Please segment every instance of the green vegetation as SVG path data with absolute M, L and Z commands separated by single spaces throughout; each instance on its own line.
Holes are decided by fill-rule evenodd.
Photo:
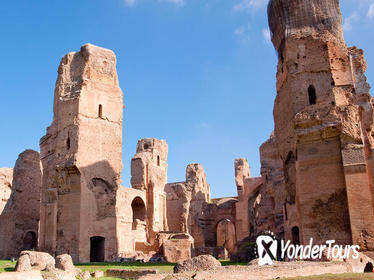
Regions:
M 109 269 L 135 269 L 133 270 L 142 269 L 156 269 L 161 272 L 172 272 L 175 264 L 169 263 L 143 263 L 139 262 L 119 263 L 109 263 L 104 262 L 100 263 L 86 263 L 76 264 L 76 266 L 84 271 L 87 270 L 91 272 L 98 271 L 106 271 Z
M 228 260 L 220 260 L 222 266 L 226 266 L 237 265 L 246 266 L 249 264 L 246 262 L 235 262 Z
M 76 266 L 84 271 L 87 270 L 91 272 L 98 271 L 105 271 L 109 269 L 135 269 L 133 270 L 142 269 L 156 269 L 161 272 L 172 272 L 175 264 L 171 263 L 143 263 L 139 262 L 121 263 L 111 263 L 104 262 L 100 263 L 84 263 L 76 264 Z M 5 272 L 14 271 L 15 266 L 17 262 L 12 262 L 8 260 L 0 260 L 0 273 Z M 245 266 L 248 263 L 238 262 L 234 262 L 227 260 L 219 260 L 223 266 L 236 265 L 241 265 Z M 102 278 L 108 280 L 115 279 L 114 278 L 107 278 Z
M 14 271 L 14 270 L 16 263 L 17 262 L 12 262 L 8 260 L 0 260 L 0 273 L 3 272 L 7 272 Z
M 142 263 L 138 262 L 126 263 L 104 263 L 87 263 L 77 264 L 76 266 L 84 271 L 87 270 L 91 272 L 98 271 L 105 271 L 109 269 L 133 269 L 135 270 L 140 269 L 156 269 L 162 272 L 172 272 L 175 264 L 169 263 L 162 263 L 158 264 L 152 263 Z M 364 273 L 360 274 L 348 273 L 343 274 L 330 274 L 315 276 L 306 277 L 286 278 L 282 278 L 282 280 L 374 280 L 374 273 Z M 16 263 L 8 260 L 0 260 L 0 272 L 9 272 L 14 270 Z M 232 262 L 228 260 L 219 260 L 223 266 L 238 265 L 247 265 L 247 263 L 239 262 Z M 123 280 L 123 279 L 111 277 L 104 277 L 100 279 L 107 280 Z
M 374 273 L 362 273 L 358 274 L 352 273 L 346 273 L 344 274 L 330 274 L 315 276 L 306 277 L 286 278 L 282 278 L 282 280 L 373 280 L 374 278 Z

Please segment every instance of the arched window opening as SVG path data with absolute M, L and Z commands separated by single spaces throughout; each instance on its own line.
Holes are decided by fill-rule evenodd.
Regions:
M 308 89 L 308 93 L 309 103 L 311 105 L 316 104 L 316 99 L 317 99 L 316 95 L 316 91 L 314 86 L 312 85 L 310 85 Z
M 132 202 L 131 207 L 132 207 L 133 221 L 133 229 L 135 230 L 138 224 L 145 221 L 145 217 L 146 213 L 145 205 L 143 201 L 140 197 L 136 197 Z
M 299 245 L 300 243 L 299 228 L 296 226 L 291 229 L 292 233 L 292 243 L 295 245 Z
M 35 250 L 37 247 L 38 246 L 37 241 L 37 237 L 35 232 L 31 231 L 27 232 L 24 238 L 23 243 L 23 250 Z
M 90 262 L 104 262 L 105 258 L 105 238 L 100 236 L 95 236 L 90 238 Z
M 103 109 L 101 104 L 100 103 L 98 110 L 98 116 L 99 118 L 103 118 Z
M 158 154 L 157 159 L 157 165 L 160 166 L 160 156 Z

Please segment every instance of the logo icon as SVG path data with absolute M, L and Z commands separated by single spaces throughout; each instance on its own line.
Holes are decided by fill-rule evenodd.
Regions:
M 275 260 L 277 255 L 278 242 L 277 241 L 273 236 L 269 234 L 270 235 L 261 235 L 257 237 L 256 242 L 257 248 L 257 252 L 259 259 L 258 264 L 259 266 L 268 265 L 274 265 L 273 260 Z

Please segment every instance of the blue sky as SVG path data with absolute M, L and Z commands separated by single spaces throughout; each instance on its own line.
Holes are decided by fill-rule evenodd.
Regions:
M 260 175 L 259 147 L 269 136 L 273 128 L 272 110 L 275 94 L 276 53 L 268 38 L 266 10 L 267 0 L 73 0 L 45 0 L 33 1 L 19 0 L 15 1 L 3 1 L 0 16 L 2 40 L 0 47 L 1 68 L 0 74 L 1 112 L 0 167 L 12 167 L 19 153 L 28 148 L 39 150 L 39 140 L 52 121 L 53 95 L 59 61 L 64 54 L 73 51 L 79 51 L 80 46 L 88 42 L 114 50 L 118 61 L 117 68 L 120 84 L 124 92 L 124 156 L 123 185 L 130 186 L 130 161 L 135 152 L 137 140 L 146 137 L 164 138 L 169 144 L 169 182 L 184 180 L 186 164 L 198 162 L 204 165 L 213 197 L 236 195 L 233 164 L 236 157 L 246 157 L 250 162 L 252 175 Z M 367 78 L 374 85 L 374 0 L 341 0 L 344 22 L 345 38 L 349 46 L 355 45 L 364 49 L 368 65 Z

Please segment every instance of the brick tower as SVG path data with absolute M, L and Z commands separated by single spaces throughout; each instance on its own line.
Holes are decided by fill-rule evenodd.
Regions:
M 333 239 L 340 244 L 358 243 L 362 248 L 373 249 L 374 226 L 373 205 L 369 156 L 365 156 L 365 137 L 367 133 L 362 121 L 365 112 L 371 127 L 372 121 L 369 87 L 364 74 L 366 66 L 361 50 L 347 47 L 343 38 L 341 13 L 338 0 L 270 0 L 268 7 L 268 16 L 273 44 L 278 54 L 277 83 L 277 94 L 274 106 L 275 136 L 278 144 L 278 151 L 283 163 L 287 197 L 284 210 L 285 232 L 286 239 L 291 239 L 296 243 L 308 243 L 311 237 L 315 243 L 323 243 L 327 240 Z M 298 215 L 291 221 L 287 220 L 287 212 L 296 208 Z
M 102 261 L 109 259 L 117 253 L 116 218 L 116 196 L 117 190 L 120 185 L 120 173 L 122 169 L 122 131 L 123 109 L 123 95 L 119 85 L 116 70 L 116 57 L 112 51 L 88 44 L 82 47 L 80 52 L 70 53 L 63 57 L 59 66 L 54 99 L 54 116 L 52 125 L 47 129 L 47 134 L 40 140 L 41 158 L 43 169 L 43 179 L 40 236 L 40 249 L 54 254 L 69 253 L 75 262 L 94 261 Z

